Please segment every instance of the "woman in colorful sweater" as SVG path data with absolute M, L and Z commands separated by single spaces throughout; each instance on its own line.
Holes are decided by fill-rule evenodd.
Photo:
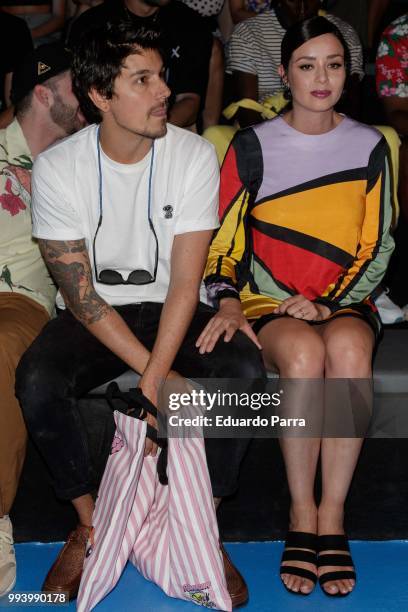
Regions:
M 221 173 L 220 212 L 221 226 L 211 245 L 205 279 L 209 296 L 220 308 L 196 342 L 200 352 L 210 352 L 221 334 L 226 342 L 240 328 L 262 349 L 265 365 L 278 370 L 282 379 L 362 379 L 362 386 L 372 378 L 372 352 L 380 330 L 380 322 L 370 296 L 384 275 L 394 244 L 389 232 L 392 217 L 391 194 L 386 142 L 377 131 L 337 113 L 333 107 L 342 95 L 348 64 L 348 50 L 338 29 L 322 17 L 315 17 L 289 29 L 282 43 L 281 78 L 293 97 L 292 108 L 285 115 L 238 132 L 229 149 Z M 290 591 L 303 594 L 312 592 L 317 576 L 326 595 L 346 595 L 354 588 L 355 574 L 343 526 L 344 503 L 362 444 L 362 438 L 297 438 L 280 439 L 291 496 L 290 526 L 281 568 L 282 581 Z M 313 492 L 319 453 L 322 465 L 322 498 L 317 508 Z M 297 398 L 298 408 L 307 403 L 306 395 Z M 371 396 L 363 389 L 368 405 Z

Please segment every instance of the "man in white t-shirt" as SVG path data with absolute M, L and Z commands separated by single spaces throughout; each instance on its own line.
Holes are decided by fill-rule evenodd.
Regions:
M 63 312 L 47 325 L 22 359 L 17 375 L 17 391 L 29 430 L 51 470 L 57 496 L 72 501 L 80 521 L 45 579 L 44 591 L 67 591 L 72 599 L 77 592 L 94 509 L 87 441 L 77 411 L 77 398 L 130 368 L 141 374 L 140 389 L 156 405 L 159 381 L 171 377 L 263 378 L 265 374 L 256 340 L 248 324 L 229 343 L 218 342 L 212 354 L 201 354 L 195 345 L 198 337 L 215 310 L 205 303 L 201 280 L 213 231 L 218 225 L 218 164 L 212 145 L 194 134 L 166 123 L 169 90 L 163 79 L 163 65 L 154 33 L 142 29 L 135 32 L 128 23 L 118 23 L 94 30 L 77 49 L 73 64 L 74 86 L 84 112 L 93 124 L 38 156 L 33 173 L 33 229 L 43 256 L 60 290 L 57 303 Z M 249 440 L 211 440 L 206 440 L 207 460 L 216 501 L 236 490 L 239 466 Z M 247 600 L 247 589 L 242 578 L 224 555 L 227 579 L 234 606 Z M 155 453 L 155 447 L 147 441 L 145 453 Z

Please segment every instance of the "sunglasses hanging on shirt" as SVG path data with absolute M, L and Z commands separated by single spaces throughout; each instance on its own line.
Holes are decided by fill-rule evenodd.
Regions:
M 155 253 L 155 262 L 153 276 L 148 270 L 142 269 L 137 269 L 130 272 L 127 279 L 124 279 L 122 275 L 118 270 L 110 269 L 103 269 L 99 274 L 96 259 L 96 239 L 103 220 L 103 204 L 102 181 L 101 146 L 100 145 L 100 126 L 98 126 L 97 133 L 97 150 L 99 181 L 99 208 L 100 212 L 99 219 L 93 242 L 93 255 L 96 280 L 100 283 L 108 285 L 143 285 L 155 282 L 156 278 L 158 263 L 158 241 L 151 217 L 151 204 L 152 182 L 154 155 L 154 141 L 152 142 L 148 187 L 148 221 L 150 229 L 153 234 L 156 248 Z

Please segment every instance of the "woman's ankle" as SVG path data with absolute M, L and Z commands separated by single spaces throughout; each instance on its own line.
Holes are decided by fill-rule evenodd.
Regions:
M 319 534 L 340 534 L 344 533 L 344 504 L 330 500 L 323 501 L 323 499 L 318 508 L 318 528 Z
M 310 501 L 308 502 L 292 502 L 291 504 L 289 516 L 289 529 L 292 531 L 301 531 L 313 533 L 317 532 L 317 508 L 314 501 Z

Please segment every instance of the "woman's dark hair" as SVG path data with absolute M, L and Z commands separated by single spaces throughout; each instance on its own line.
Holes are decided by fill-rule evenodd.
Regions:
M 112 99 L 115 80 L 119 75 L 126 59 L 130 55 L 140 53 L 142 49 L 156 49 L 161 55 L 159 32 L 143 28 L 135 28 L 131 21 L 121 20 L 122 21 L 109 22 L 103 26 L 92 28 L 83 36 L 74 49 L 72 70 L 73 90 L 78 99 L 81 109 L 89 123 L 101 123 L 102 115 L 89 96 L 89 91 L 93 88 L 108 99 Z
M 287 72 L 292 53 L 306 42 L 321 35 L 332 34 L 337 37 L 344 49 L 344 55 L 346 75 L 349 76 L 350 70 L 350 51 L 340 30 L 331 22 L 327 19 L 321 16 L 315 16 L 304 21 L 297 23 L 288 29 L 285 34 L 281 44 L 281 63 Z

